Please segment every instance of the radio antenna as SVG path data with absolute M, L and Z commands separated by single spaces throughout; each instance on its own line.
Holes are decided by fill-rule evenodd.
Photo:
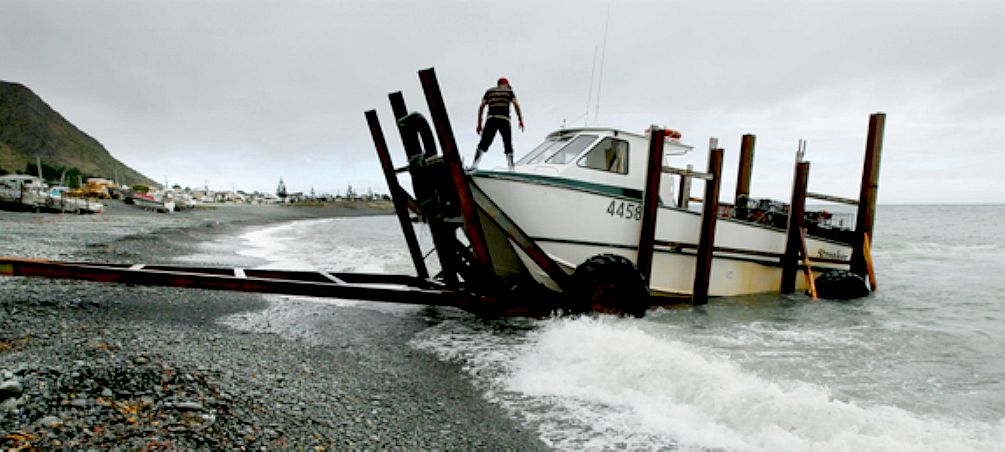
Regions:
M 597 56 L 598 50 L 598 46 L 595 46 L 592 64 L 591 65 L 591 74 L 589 88 L 588 93 L 588 97 L 584 121 L 584 127 L 589 125 L 589 116 L 590 108 L 592 104 L 592 91 L 594 86 L 596 67 Z
M 595 109 L 595 123 L 599 123 L 599 117 L 601 93 L 604 67 L 606 56 L 606 49 L 610 15 L 610 4 L 608 4 L 607 15 L 605 22 L 604 36 L 603 41 L 603 49 L 601 54 L 601 58 L 599 74 L 599 80 L 597 84 L 597 101 Z

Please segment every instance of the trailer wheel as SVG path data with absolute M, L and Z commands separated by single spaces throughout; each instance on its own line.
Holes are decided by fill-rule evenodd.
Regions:
M 849 300 L 859 298 L 866 296 L 870 293 L 865 281 L 861 276 L 846 270 L 832 270 L 822 274 L 815 279 L 815 283 L 818 295 L 822 298 L 837 300 Z
M 644 280 L 631 261 L 621 255 L 601 254 L 590 258 L 578 266 L 572 276 L 572 288 L 568 305 L 573 314 L 591 311 L 621 315 L 629 315 L 641 318 L 649 307 L 647 291 Z

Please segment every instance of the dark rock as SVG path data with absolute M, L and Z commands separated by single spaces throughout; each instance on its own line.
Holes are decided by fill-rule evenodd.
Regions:
M 192 402 L 186 401 L 188 402 L 181 402 L 174 404 L 174 408 L 180 411 L 203 411 L 204 407 L 200 403 L 196 402 Z
M 14 379 L 3 382 L 0 386 L 0 400 L 9 398 L 14 397 L 20 396 L 23 391 L 23 387 L 19 380 Z

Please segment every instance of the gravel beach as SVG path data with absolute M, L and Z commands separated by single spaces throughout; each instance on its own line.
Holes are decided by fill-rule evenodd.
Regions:
M 459 368 L 405 345 L 418 332 L 455 313 L 447 309 L 427 308 L 421 315 L 397 316 L 370 310 L 297 301 L 296 314 L 273 319 L 274 328 L 236 329 L 219 320 L 232 316 L 269 314 L 270 304 L 263 295 L 213 291 L 103 284 L 76 281 L 0 277 L 0 446 L 81 449 L 396 449 L 527 450 L 546 449 L 537 436 L 485 401 Z M 297 219 L 383 214 L 388 210 L 366 205 L 305 207 L 227 205 L 168 214 L 150 213 L 113 201 L 104 214 L 88 216 L 0 212 L 0 256 L 126 263 L 172 263 L 177 256 L 194 256 L 193 265 L 255 266 L 254 259 L 225 252 L 209 253 L 199 243 L 232 241 L 248 228 Z M 312 336 L 280 333 L 313 330 Z

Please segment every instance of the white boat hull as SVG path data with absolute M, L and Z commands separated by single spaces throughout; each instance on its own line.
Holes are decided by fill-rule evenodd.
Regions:
M 507 175 L 503 173 L 477 173 L 472 179 L 500 208 L 554 260 L 570 273 L 581 263 L 593 256 L 606 253 L 621 254 L 635 263 L 641 230 L 641 202 L 628 191 L 622 193 L 615 187 L 592 186 L 536 176 Z M 677 208 L 661 207 L 657 215 L 656 236 L 650 285 L 652 290 L 677 294 L 692 293 L 696 258 L 693 245 L 698 244 L 701 218 L 699 213 Z M 730 296 L 774 292 L 780 289 L 781 268 L 776 257 L 717 251 L 713 260 L 708 293 L 713 296 Z M 785 248 L 786 236 L 784 231 L 744 222 L 721 220 L 716 222 L 715 245 L 718 249 L 733 249 L 761 253 L 782 254 Z M 808 236 L 807 247 L 812 256 L 847 259 L 851 252 L 850 246 Z M 536 280 L 553 289 L 558 287 L 528 258 L 517 250 L 517 255 Z M 513 247 L 509 242 L 503 243 L 497 236 L 489 245 L 495 247 Z M 797 289 L 806 289 L 805 279 L 797 277 Z
M 135 206 L 145 209 L 153 210 L 164 213 L 169 213 L 175 211 L 175 205 L 174 201 L 168 200 L 150 200 L 137 197 L 132 198 L 132 199 Z

